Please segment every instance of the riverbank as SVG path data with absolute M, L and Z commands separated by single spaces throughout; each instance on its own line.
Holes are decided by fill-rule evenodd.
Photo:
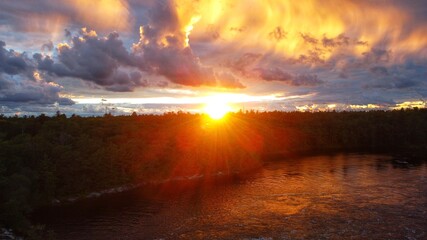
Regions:
M 16 236 L 12 229 L 0 228 L 0 240 L 23 240 L 23 238 L 21 237 Z
M 339 151 L 334 149 L 314 151 L 309 153 L 305 152 L 293 152 L 289 151 L 279 152 L 264 155 L 261 158 L 263 162 L 270 161 L 282 161 L 287 159 L 300 158 L 304 158 L 314 156 L 328 155 L 333 156 L 343 154 L 354 154 L 358 155 L 363 154 L 370 154 L 389 155 L 391 156 L 390 160 L 392 164 L 403 166 L 414 166 L 427 161 L 427 149 L 423 147 L 416 148 L 390 152 L 385 150 L 377 151 L 368 151 L 359 149 L 347 152 Z M 98 191 L 94 191 L 84 195 L 81 195 L 59 199 L 52 200 L 51 205 L 56 206 L 64 204 L 71 204 L 78 201 L 95 198 L 102 197 L 106 195 L 120 193 L 132 190 L 146 186 L 150 186 L 176 182 L 198 180 L 204 178 L 218 178 L 241 174 L 241 173 L 245 174 L 252 171 L 256 170 L 255 167 L 242 172 L 237 171 L 230 173 L 218 172 L 210 174 L 197 174 L 186 176 L 177 176 L 172 178 L 153 180 L 149 180 L 134 184 L 127 184 L 102 190 Z
M 201 174 L 197 174 L 189 176 L 180 176 L 172 178 L 161 180 L 152 180 L 136 184 L 129 184 L 111 188 L 99 191 L 95 191 L 81 196 L 77 196 L 60 199 L 55 199 L 51 201 L 51 206 L 58 206 L 66 204 L 71 204 L 79 201 L 96 198 L 102 197 L 106 195 L 115 194 L 133 190 L 147 186 L 152 186 L 159 185 L 167 183 L 171 183 L 185 181 L 196 181 L 202 179 L 222 178 L 226 177 L 235 176 L 239 176 L 240 172 L 227 173 L 221 172 L 216 172 L 218 173 L 207 175 Z M 249 171 L 245 172 L 246 175 Z M 252 168 L 251 171 L 255 171 Z M 42 206 L 43 208 L 48 206 Z

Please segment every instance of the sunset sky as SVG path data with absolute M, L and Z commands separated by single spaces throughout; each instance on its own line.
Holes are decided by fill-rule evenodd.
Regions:
M 234 109 L 278 110 L 291 111 L 300 110 L 387 109 L 411 106 L 425 107 L 427 95 L 427 2 L 423 0 L 400 1 L 394 0 L 307 0 L 301 1 L 281 0 L 48 0 L 2 0 L 0 4 L 0 114 L 51 114 L 59 110 L 68 114 L 93 115 L 103 114 L 107 109 L 115 114 L 142 113 L 159 113 L 178 110 L 198 112 L 204 102 L 219 99 L 230 102 Z

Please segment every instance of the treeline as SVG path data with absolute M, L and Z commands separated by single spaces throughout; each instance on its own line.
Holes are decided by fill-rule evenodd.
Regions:
M 286 156 L 325 151 L 407 151 L 424 156 L 427 144 L 427 109 L 413 109 L 409 110 L 359 112 L 318 112 L 314 113 L 290 112 L 247 112 L 229 113 L 227 117 L 219 121 L 210 120 L 207 116 L 182 113 L 169 113 L 162 115 L 121 116 L 87 117 L 74 116 L 67 118 L 63 113 L 50 117 L 44 115 L 24 117 L 10 117 L 0 116 L 0 227 L 10 227 L 25 234 L 31 224 L 26 217 L 35 208 L 49 204 L 55 199 L 62 199 L 125 184 L 164 179 L 182 176 L 191 176 L 210 175 L 218 173 L 236 173 L 260 166 L 263 159 L 273 156 Z

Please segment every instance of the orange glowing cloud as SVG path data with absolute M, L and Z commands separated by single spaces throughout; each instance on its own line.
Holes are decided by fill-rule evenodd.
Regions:
M 425 46 L 427 46 L 427 29 L 420 27 L 408 30 L 408 22 L 412 20 L 410 15 L 392 4 L 377 4 L 366 1 L 342 1 L 338 2 L 331 0 L 320 1 L 310 0 L 301 2 L 289 0 L 249 1 L 235 1 L 231 0 L 217 1 L 206 0 L 199 3 L 192 16 L 200 16 L 199 21 L 195 24 L 191 36 L 196 41 L 202 39 L 210 39 L 214 45 L 232 45 L 234 49 L 247 49 L 271 53 L 281 56 L 292 57 L 296 58 L 310 50 L 317 49 L 321 54 L 322 59 L 326 60 L 343 52 L 355 54 L 360 54 L 367 51 L 373 47 L 380 46 L 384 48 L 394 47 L 396 54 L 419 51 L 420 49 L 426 54 Z M 184 14 L 187 19 L 190 15 Z

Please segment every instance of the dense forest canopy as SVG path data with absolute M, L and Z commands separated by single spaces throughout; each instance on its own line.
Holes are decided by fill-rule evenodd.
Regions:
M 24 233 L 30 225 L 27 216 L 35 208 L 49 204 L 55 199 L 63 199 L 121 185 L 184 176 L 207 176 L 217 173 L 236 173 L 259 167 L 264 159 L 269 159 L 273 156 L 287 157 L 318 152 L 369 151 L 404 151 L 413 155 L 425 156 L 427 142 L 427 109 L 359 112 L 247 112 L 229 113 L 224 119 L 215 121 L 204 115 L 183 113 L 169 113 L 162 115 L 145 115 L 90 117 L 85 118 L 74 115 L 68 118 L 63 114 L 50 117 L 43 115 L 38 116 L 10 117 L 0 116 L 0 226 L 11 227 Z

